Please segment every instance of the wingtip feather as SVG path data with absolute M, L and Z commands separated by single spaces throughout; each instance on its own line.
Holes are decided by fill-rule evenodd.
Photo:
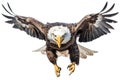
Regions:
M 108 10 L 102 13 L 103 14 L 109 12 L 114 8 L 115 4 L 115 2 Z
M 104 6 L 102 10 L 100 12 L 104 11 L 107 7 L 108 3 L 108 1 L 107 1 Z
M 9 19 L 13 19 L 15 17 L 8 16 L 4 14 L 2 14 L 3 16 Z

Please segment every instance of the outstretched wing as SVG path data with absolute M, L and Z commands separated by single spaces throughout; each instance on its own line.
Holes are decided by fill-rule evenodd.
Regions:
M 105 11 L 104 11 L 106 8 L 108 3 L 106 2 L 105 6 L 104 7 L 99 13 L 93 14 L 88 15 L 84 17 L 81 21 L 76 24 L 76 27 L 74 27 L 75 29 L 76 34 L 79 38 L 79 42 L 86 42 L 91 41 L 99 37 L 108 33 L 110 33 L 109 29 L 113 29 L 113 27 L 107 23 L 116 23 L 117 21 L 110 19 L 107 18 L 110 17 L 114 16 L 118 14 L 118 12 L 110 14 L 105 14 L 109 12 L 114 8 L 115 4 L 113 4 L 111 8 Z
M 13 24 L 14 24 L 13 27 L 14 28 L 19 29 L 26 32 L 27 34 L 37 38 L 45 40 L 46 27 L 44 27 L 44 24 L 34 19 L 35 18 L 20 16 L 15 14 L 12 10 L 9 4 L 7 2 L 8 7 L 10 11 L 7 10 L 4 6 L 3 4 L 2 6 L 5 10 L 7 12 L 11 15 L 10 16 L 3 14 L 2 15 L 10 20 L 6 21 L 6 23 Z

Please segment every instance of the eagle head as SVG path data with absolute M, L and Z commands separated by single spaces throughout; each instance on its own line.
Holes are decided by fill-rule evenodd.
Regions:
M 71 34 L 69 28 L 64 26 L 54 26 L 50 28 L 48 32 L 47 36 L 51 43 L 57 44 L 57 45 L 60 49 L 61 45 L 61 44 L 65 44 L 70 40 L 71 36 Z

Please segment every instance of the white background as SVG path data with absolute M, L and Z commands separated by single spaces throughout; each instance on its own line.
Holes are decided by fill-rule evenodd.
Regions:
M 116 30 L 111 30 L 111 33 L 107 35 L 101 37 L 91 42 L 85 43 L 80 43 L 83 45 L 91 49 L 99 51 L 93 56 L 89 56 L 86 60 L 82 59 L 80 59 L 80 65 L 76 67 L 76 71 L 70 76 L 69 77 L 69 72 L 67 69 L 67 65 L 70 64 L 69 58 L 61 57 L 58 58 L 58 65 L 62 68 L 61 75 L 58 79 L 54 72 L 54 68 L 53 66 L 48 60 L 46 56 L 39 53 L 31 52 L 34 50 L 38 48 L 39 48 L 45 44 L 45 42 L 41 40 L 28 36 L 26 33 L 19 30 L 12 29 L 12 25 L 3 22 L 7 19 L 0 15 L 0 80 L 120 80 L 120 28 L 120 14 L 112 18 L 118 21 L 118 23 L 116 24 L 111 24 L 115 29 Z M 19 15 L 26 16 L 30 16 L 35 18 L 44 23 L 49 22 L 62 22 L 71 23 L 77 22 L 83 18 L 87 14 L 99 12 L 103 7 L 106 1 L 107 0 L 0 0 L 0 4 L 4 4 L 7 7 L 6 3 L 9 2 L 14 12 Z M 120 4 L 119 0 L 109 0 L 108 10 L 114 2 L 116 5 L 114 9 L 111 13 L 120 11 Z M 0 13 L 5 13 L 7 14 L 1 6 L 0 9 Z

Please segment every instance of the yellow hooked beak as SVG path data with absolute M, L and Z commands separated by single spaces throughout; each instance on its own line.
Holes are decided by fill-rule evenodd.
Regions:
M 58 34 L 55 38 L 55 41 L 60 49 L 61 46 L 61 42 L 62 44 L 63 38 L 59 35 Z

